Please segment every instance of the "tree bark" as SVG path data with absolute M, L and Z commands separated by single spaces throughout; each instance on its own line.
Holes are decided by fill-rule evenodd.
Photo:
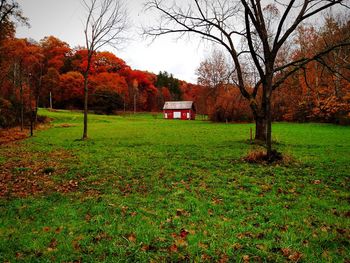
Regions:
M 20 101 L 21 105 L 20 114 L 21 127 L 21 131 L 23 131 L 24 127 L 24 102 L 23 87 L 21 82 L 20 85 Z
M 266 105 L 266 144 L 267 156 L 268 160 L 270 160 L 272 155 L 272 129 L 271 110 L 271 103 L 270 98 L 267 98 Z
M 255 130 L 255 140 L 261 141 L 265 142 L 266 140 L 266 121 L 264 117 L 259 116 L 255 116 L 256 129 Z
M 88 74 L 86 74 L 88 73 L 84 74 L 84 126 L 83 135 L 82 139 L 84 140 L 87 139 L 88 135 L 87 134 L 88 114 Z

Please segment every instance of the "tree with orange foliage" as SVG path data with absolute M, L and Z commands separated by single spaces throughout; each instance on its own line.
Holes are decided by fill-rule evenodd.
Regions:
M 60 75 L 59 84 L 59 88 L 53 95 L 54 99 L 58 105 L 64 105 L 70 107 L 83 107 L 83 91 L 81 88 L 84 82 L 84 77 L 80 72 L 72 71 L 67 73 Z
M 59 72 L 61 72 L 62 67 L 64 66 L 65 60 L 70 54 L 71 50 L 68 44 L 64 42 L 53 36 L 50 36 L 46 37 L 40 41 L 40 45 L 43 51 L 43 53 L 45 57 L 45 64 L 46 70 L 45 69 L 46 72 L 48 68 L 54 68 Z
M 16 95 L 16 90 L 20 91 L 19 92 L 20 110 L 20 115 L 21 131 L 24 127 L 24 117 L 26 109 L 26 104 L 29 105 L 30 111 L 32 108 L 33 91 L 34 87 L 30 85 L 32 76 L 36 73 L 36 66 L 41 63 L 42 56 L 40 52 L 40 48 L 34 44 L 30 43 L 25 39 L 8 39 L 2 43 L 4 51 L 5 56 L 4 57 L 7 62 L 9 66 L 8 68 L 9 72 L 8 73 L 10 77 L 11 83 L 8 83 L 9 85 L 10 94 Z
M 101 113 L 105 113 L 110 114 L 117 110 L 123 108 L 128 95 L 128 86 L 126 81 L 124 77 L 116 73 L 103 72 L 95 75 L 91 76 L 90 82 L 91 88 L 90 87 L 92 99 L 89 105 L 95 111 Z

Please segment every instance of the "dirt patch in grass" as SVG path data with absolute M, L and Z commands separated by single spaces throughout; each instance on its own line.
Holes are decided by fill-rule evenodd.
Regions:
M 0 198 L 26 197 L 40 195 L 50 192 L 61 192 L 66 193 L 76 190 L 78 186 L 78 182 L 73 180 L 64 180 L 62 176 L 69 170 L 67 159 L 74 160 L 74 156 L 68 152 L 63 150 L 56 150 L 48 154 L 47 152 L 33 152 L 29 151 L 23 146 L 13 143 L 9 143 L 2 150 L 5 161 L 0 167 Z
M 64 124 L 60 124 L 54 127 L 58 128 L 65 128 L 74 127 L 77 125 L 66 123 L 62 123 Z
M 243 156 L 243 161 L 253 164 L 272 164 L 285 165 L 287 166 L 292 164 L 295 162 L 292 157 L 287 154 L 283 154 L 275 150 L 272 151 L 271 157 L 270 160 L 267 156 L 266 151 L 256 149 L 251 151 L 244 158 Z
M 1 129 L 0 130 L 0 145 L 4 145 L 13 142 L 19 141 L 28 138 L 30 135 L 30 130 L 28 129 L 23 129 L 23 131 L 21 131 L 20 127 L 13 127 L 15 128 Z M 49 123 L 52 120 L 49 118 L 45 118 L 42 123 L 37 125 L 34 131 L 34 135 L 37 131 L 48 129 L 47 128 L 51 127 Z

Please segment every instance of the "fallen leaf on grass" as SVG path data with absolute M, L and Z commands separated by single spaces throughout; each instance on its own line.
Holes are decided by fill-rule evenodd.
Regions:
M 250 259 L 249 255 L 245 255 L 242 257 L 244 263 L 245 262 L 249 262 L 250 260 Z
M 145 252 L 149 251 L 150 247 L 149 245 L 145 244 L 143 246 L 142 244 L 141 251 Z
M 201 256 L 201 260 L 204 261 L 211 261 L 212 258 L 210 258 L 212 257 L 206 254 L 202 254 Z
M 243 246 L 242 245 L 238 243 L 234 243 L 232 246 L 233 249 L 236 250 L 240 250 Z
M 223 203 L 223 199 L 219 198 L 213 198 L 212 201 L 212 203 L 218 205 L 218 204 L 222 204 Z
M 178 247 L 174 244 L 170 246 L 169 249 L 170 252 L 174 253 L 178 252 Z
M 331 228 L 330 227 L 326 226 L 321 226 L 320 229 L 322 232 L 329 232 L 327 231 Z
M 80 251 L 81 246 L 80 245 L 79 241 L 83 239 L 83 237 L 81 236 L 79 236 L 72 241 L 72 246 L 74 250 L 79 251 Z
M 43 228 L 44 233 L 45 232 L 49 232 L 51 228 L 47 226 L 46 226 L 44 227 Z
M 183 239 L 179 238 L 181 239 L 176 239 L 175 241 L 175 245 L 178 247 L 187 247 L 188 245 L 187 241 Z
M 137 214 L 137 212 L 131 212 L 130 215 L 131 217 L 135 217 Z
M 135 243 L 136 241 L 136 235 L 134 233 L 130 233 L 132 234 L 129 234 L 127 238 L 130 242 Z
M 315 180 L 314 179 L 313 184 L 318 185 L 322 182 L 319 180 Z
M 221 256 L 219 260 L 219 263 L 225 263 L 229 262 L 229 257 L 225 254 Z
M 111 236 L 110 236 L 105 232 L 101 232 L 97 234 L 93 239 L 93 241 L 97 243 L 98 242 L 100 242 L 102 240 L 110 240 L 112 239 Z
M 177 209 L 176 211 L 176 215 L 179 216 L 189 216 L 189 214 L 186 210 L 182 209 Z
M 53 251 L 56 250 L 58 243 L 56 239 L 55 238 L 51 239 L 51 240 L 47 250 L 49 251 Z
M 281 250 L 284 257 L 288 258 L 290 260 L 295 262 L 299 261 L 302 257 L 302 253 L 301 253 L 297 251 L 293 251 L 292 249 L 288 248 L 282 248 Z
M 281 250 L 284 257 L 288 257 L 291 253 L 291 249 L 287 248 L 282 248 Z
M 295 262 L 299 261 L 302 257 L 302 253 L 298 252 L 295 252 L 287 258 L 291 259 L 290 260 Z

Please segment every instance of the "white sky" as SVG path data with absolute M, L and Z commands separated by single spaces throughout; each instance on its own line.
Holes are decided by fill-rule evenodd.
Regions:
M 143 39 L 140 35 L 141 21 L 148 23 L 154 22 L 155 15 L 145 14 L 143 7 L 144 0 L 130 0 L 126 2 L 130 18 L 132 25 L 130 29 L 131 40 L 119 51 L 107 47 L 102 50 L 109 50 L 124 60 L 134 69 L 146 70 L 157 74 L 160 71 L 167 71 L 178 78 L 189 82 L 196 83 L 197 79 L 195 75 L 195 71 L 199 64 L 211 50 L 210 45 L 199 44 L 198 40 L 188 41 L 188 39 L 175 41 L 175 36 L 163 36 L 152 43 L 148 40 Z M 85 12 L 81 4 L 80 0 L 17 0 L 22 8 L 24 15 L 28 17 L 32 28 L 20 27 L 17 28 L 17 37 L 22 38 L 32 38 L 38 41 L 46 36 L 52 35 L 68 43 L 72 48 L 79 45 L 83 47 L 84 43 L 83 25 L 84 23 Z

